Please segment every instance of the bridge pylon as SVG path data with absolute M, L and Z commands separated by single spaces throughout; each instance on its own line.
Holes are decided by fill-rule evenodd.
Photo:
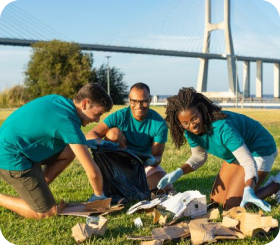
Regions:
M 205 28 L 204 35 L 203 48 L 202 53 L 209 53 L 210 49 L 211 36 L 211 32 L 217 30 L 223 30 L 225 37 L 225 48 L 226 46 L 225 54 L 227 61 L 228 74 L 229 90 L 228 92 L 207 92 L 208 72 L 209 58 L 201 58 L 199 71 L 197 83 L 197 91 L 205 94 L 210 97 L 236 97 L 236 91 L 239 95 L 239 87 L 237 75 L 236 62 L 236 58 L 234 52 L 232 37 L 231 33 L 230 16 L 230 0 L 224 0 L 224 21 L 217 23 L 211 23 L 211 0 L 205 0 Z

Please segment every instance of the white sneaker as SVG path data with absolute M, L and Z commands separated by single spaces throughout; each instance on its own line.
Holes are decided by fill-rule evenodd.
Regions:
M 280 171 L 275 177 L 274 175 L 274 180 L 272 180 L 276 183 L 280 184 Z
M 275 198 L 278 204 L 280 204 L 280 190 L 275 194 Z
M 270 176 L 266 183 L 265 183 L 263 187 L 264 187 L 270 184 L 274 181 L 274 176 Z
M 280 184 L 280 171 L 278 174 L 274 176 L 270 176 L 270 177 L 267 182 L 266 182 L 264 186 L 266 186 L 273 182 Z M 278 192 L 272 195 L 272 198 L 275 198 L 278 204 L 279 202 L 280 204 L 280 189 Z

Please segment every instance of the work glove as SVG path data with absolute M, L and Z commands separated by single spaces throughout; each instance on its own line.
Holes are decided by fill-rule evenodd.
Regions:
M 95 149 L 97 149 L 98 144 L 99 145 L 97 141 L 93 139 L 85 141 L 87 142 L 87 144 L 88 148 Z
M 150 154 L 144 163 L 145 166 L 152 166 L 156 163 L 156 159 L 151 153 L 151 156 Z
M 101 144 L 99 145 L 103 146 L 118 147 L 119 145 L 119 143 L 114 143 L 116 142 L 102 140 Z
M 242 200 L 240 206 L 243 207 L 248 203 L 252 203 L 256 205 L 265 211 L 269 212 L 271 211 L 271 207 L 270 204 L 265 201 L 260 199 L 257 197 L 256 196 L 253 189 L 249 186 L 248 186 L 244 188 L 244 191 Z
M 174 171 L 167 174 L 159 181 L 158 186 L 157 184 L 158 189 L 162 189 L 169 184 L 170 184 L 174 182 L 180 178 L 183 174 L 183 170 L 180 168 L 179 168 Z
M 114 142 L 108 141 L 106 141 L 102 140 L 100 144 L 95 140 L 93 139 L 89 140 L 87 140 L 87 144 L 88 148 L 95 149 L 97 149 L 97 146 L 105 146 L 118 147 L 119 145 L 119 144 Z
M 102 193 L 100 196 L 94 194 L 86 201 L 88 202 L 92 202 L 98 200 L 103 200 L 108 198 Z

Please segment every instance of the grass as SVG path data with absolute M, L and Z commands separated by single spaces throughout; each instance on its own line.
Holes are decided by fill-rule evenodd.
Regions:
M 71 228 L 79 222 L 85 224 L 85 218 L 68 216 L 58 216 L 43 220 L 35 220 L 25 219 L 5 209 L 0 207 L 0 228 L 2 233 L 7 240 L 14 244 L 51 244 L 55 245 L 66 244 L 76 244 L 72 236 L 71 238 Z M 98 244 L 102 245 L 109 244 L 119 245 L 128 244 L 140 244 L 140 242 L 135 242 L 126 240 L 126 235 L 150 235 L 153 228 L 159 226 L 153 225 L 151 218 L 141 214 L 125 215 L 126 208 L 124 211 L 108 215 L 109 221 L 107 230 L 104 237 L 93 237 L 82 244 Z M 87 200 L 93 192 L 88 182 L 84 171 L 78 162 L 74 161 L 50 186 L 53 193 L 57 201 L 63 199 L 67 202 L 73 201 L 77 202 Z M 194 173 L 184 176 L 174 184 L 177 191 L 182 192 L 188 190 L 197 190 L 206 195 L 209 203 L 209 196 L 213 183 L 223 161 L 213 156 L 209 156 L 208 161 L 203 167 Z M 247 115 L 259 121 L 271 132 L 275 139 L 280 153 L 280 110 L 252 109 L 230 109 L 233 111 Z M 169 136 L 164 155 L 162 165 L 168 173 L 180 166 L 190 156 L 190 151 L 188 147 L 183 147 L 179 150 L 175 150 L 172 144 Z M 278 229 L 268 235 L 236 241 L 220 241 L 219 244 L 255 244 L 259 245 L 266 244 L 273 240 L 278 235 Z M 267 199 L 272 205 L 272 211 L 267 215 L 271 215 L 280 222 L 280 217 L 279 206 L 273 199 Z M 17 195 L 9 185 L 0 180 L 0 193 L 15 196 Z M 133 220 L 137 217 L 141 217 L 144 224 L 144 228 L 138 229 L 134 227 Z M 280 162 L 278 157 L 272 169 L 272 175 L 280 171 Z M 0 111 L 0 125 L 12 111 Z M 155 107 L 154 109 L 164 116 L 164 107 Z M 92 124 L 83 129 L 86 134 L 95 124 Z M 180 245 L 187 244 L 191 244 L 190 240 L 178 243 Z M 113 111 L 120 109 L 122 106 L 114 106 Z M 106 114 L 100 119 L 102 120 L 109 114 Z

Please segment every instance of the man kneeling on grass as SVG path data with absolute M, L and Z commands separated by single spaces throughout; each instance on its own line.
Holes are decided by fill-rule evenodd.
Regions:
M 25 217 L 30 218 L 44 218 L 57 214 L 64 206 L 63 202 L 56 206 L 54 198 L 48 186 L 73 160 L 76 155 L 85 171 L 92 187 L 96 195 L 102 195 L 103 185 L 103 179 L 100 171 L 87 148 L 86 138 L 81 130 L 81 126 L 85 126 L 92 122 L 98 122 L 102 114 L 109 111 L 112 107 L 112 101 L 110 97 L 100 85 L 94 83 L 90 83 L 83 86 L 79 91 L 73 101 L 58 95 L 49 95 L 34 100 L 21 107 L 11 114 L 3 124 L 0 129 L 0 177 L 14 188 L 20 197 L 14 197 L 0 194 L 0 205 Z M 42 171 L 41 165 L 46 165 Z

